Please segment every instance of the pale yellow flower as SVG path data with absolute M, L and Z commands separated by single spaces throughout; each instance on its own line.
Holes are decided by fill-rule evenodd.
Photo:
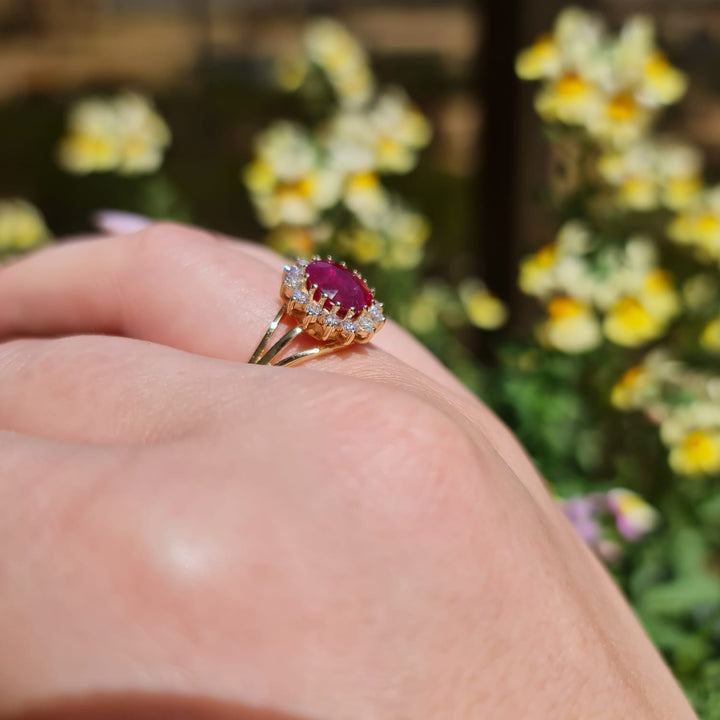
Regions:
M 666 325 L 661 319 L 651 313 L 636 297 L 623 297 L 609 311 L 605 317 L 603 324 L 603 329 L 607 338 L 616 344 L 628 347 L 636 347 L 657 338 L 664 332 Z
M 672 469 L 681 476 L 696 476 L 720 473 L 720 430 L 697 429 L 688 433 L 670 448 L 669 463 Z
M 281 122 L 272 126 L 258 137 L 256 144 L 256 158 L 244 168 L 243 177 L 261 221 L 267 227 L 271 228 L 286 224 L 290 225 L 305 226 L 315 223 L 323 211 L 338 202 L 342 188 L 342 175 L 327 167 L 319 148 L 302 128 L 291 123 Z
M 720 316 L 707 323 L 703 329 L 700 338 L 700 345 L 706 350 L 713 353 L 720 353 Z
M 623 90 L 604 97 L 585 120 L 589 132 L 592 136 L 600 140 L 616 146 L 626 145 L 639 139 L 646 131 L 652 118 L 652 114 L 647 107 L 643 106 L 632 92 Z
M 504 303 L 495 296 L 480 282 L 474 279 L 467 279 L 459 285 L 459 295 L 468 318 L 471 324 L 481 329 L 488 330 L 494 330 L 504 325 L 508 317 L 508 311 Z
M 0 203 L 0 256 L 7 253 L 23 252 L 34 248 L 46 242 L 49 238 L 50 234 L 42 216 L 36 207 L 23 199 L 2 199 Z
M 637 16 L 629 19 L 622 28 L 613 52 L 613 60 L 616 82 L 621 82 L 627 87 L 631 87 L 639 102 L 650 108 L 672 104 L 678 101 L 685 92 L 687 84 L 685 76 L 670 64 L 662 52 L 657 48 L 654 23 L 651 18 L 644 16 Z
M 598 171 L 602 178 L 617 189 L 617 201 L 621 206 L 636 210 L 651 210 L 660 205 L 676 210 L 689 204 L 700 190 L 701 156 L 695 149 L 683 144 L 667 141 L 658 142 L 647 140 L 633 143 L 626 147 L 609 149 L 600 156 L 598 163 Z
M 656 47 L 653 23 L 645 18 L 633 18 L 624 25 L 617 37 L 607 37 L 593 16 L 583 10 L 571 9 L 559 17 L 552 34 L 544 36 L 518 56 L 515 69 L 522 79 L 541 79 L 543 83 L 535 99 L 536 110 L 545 121 L 584 127 L 591 137 L 599 141 L 601 145 L 624 146 L 636 141 L 646 133 L 660 106 L 675 103 L 685 91 L 685 76 L 672 66 Z M 642 207 L 648 207 L 653 200 L 651 183 L 645 178 L 633 178 L 626 188 L 629 197 Z M 676 181 L 677 196 L 683 196 L 682 181 Z
M 652 390 L 654 386 L 654 382 L 649 372 L 642 366 L 633 366 L 626 371 L 618 382 L 612 387 L 610 400 L 613 406 L 618 409 L 626 411 L 640 408 L 648 395 Z
M 388 209 L 390 200 L 388 194 L 382 185 L 376 173 L 369 171 L 348 175 L 343 192 L 343 200 L 346 206 L 354 212 L 356 216 L 364 222 L 371 225 L 377 224 L 378 218 Z
M 170 133 L 166 124 L 156 111 L 148 99 L 134 93 L 125 92 L 109 99 L 89 98 L 76 103 L 71 109 L 68 118 L 68 129 L 59 146 L 59 162 L 67 171 L 78 174 L 107 171 L 130 175 L 150 173 L 158 169 L 162 163 L 164 153 L 170 141 Z
M 680 298 L 675 288 L 672 274 L 661 268 L 654 268 L 645 275 L 640 293 L 640 300 L 645 308 L 662 323 L 667 323 L 680 312 Z
M 557 78 L 547 82 L 538 93 L 535 100 L 535 107 L 540 116 L 548 122 L 559 122 L 572 125 L 586 125 L 601 112 L 603 97 L 598 87 L 591 81 L 582 77 L 578 72 L 569 71 Z
M 668 234 L 675 242 L 693 247 L 701 259 L 706 261 L 720 259 L 720 187 L 716 187 L 705 190 L 699 195 L 673 219 L 668 229 Z
M 524 80 L 534 80 L 555 76 L 560 69 L 562 62 L 560 50 L 553 36 L 549 34 L 543 34 L 537 38 L 533 45 L 520 52 L 515 63 L 515 70 L 518 77 Z
M 520 289 L 526 294 L 538 297 L 544 297 L 555 289 L 555 268 L 558 256 L 558 249 L 556 243 L 548 243 L 539 249 L 536 253 L 525 258 L 520 262 L 519 285 Z
M 527 294 L 542 298 L 556 292 L 560 292 L 585 299 L 585 294 L 589 287 L 588 280 L 588 269 L 582 257 L 587 251 L 590 243 L 590 235 L 586 226 L 578 221 L 568 221 L 560 228 L 554 241 L 543 246 L 534 254 L 523 259 L 520 264 L 518 283 L 521 290 Z
M 599 17 L 579 8 L 570 7 L 560 13 L 554 25 L 552 33 L 542 35 L 529 47 L 520 52 L 516 60 L 515 68 L 518 76 L 523 79 L 532 80 L 557 77 L 564 68 L 573 68 L 582 67 L 587 60 L 596 50 L 602 38 L 604 29 Z
M 419 151 L 428 144 L 432 134 L 430 124 L 421 112 L 397 89 L 382 94 L 373 106 L 362 111 L 338 113 L 322 132 L 323 142 L 329 153 L 333 167 L 347 173 L 373 172 L 388 173 L 407 173 L 415 167 Z
M 657 163 L 662 192 L 662 200 L 664 205 L 673 210 L 679 210 L 692 204 L 698 197 L 702 189 L 702 155 L 698 150 L 685 144 L 673 142 L 666 142 L 655 148 L 658 155 Z
M 643 77 L 640 90 L 641 97 L 650 105 L 669 105 L 675 103 L 685 94 L 687 87 L 687 79 L 685 75 L 670 64 L 664 54 L 659 51 L 653 51 L 645 60 L 643 68 Z
M 586 352 L 596 347 L 601 343 L 602 337 L 599 323 L 595 314 L 590 306 L 573 298 L 565 297 L 558 297 L 551 300 L 547 305 L 548 317 L 540 326 L 537 332 L 539 340 L 546 346 L 571 354 Z
M 425 117 L 408 99 L 401 91 L 396 89 L 385 93 L 380 97 L 371 111 L 369 119 L 374 132 L 375 165 L 379 171 L 401 173 L 409 172 L 416 164 L 417 152 L 428 144 L 432 135 L 431 126 Z
M 368 65 L 366 53 L 360 44 L 342 24 L 332 18 L 320 18 L 309 24 L 304 36 L 304 46 L 309 59 L 324 72 L 342 104 L 351 107 L 360 107 L 369 101 L 374 91 L 374 79 Z

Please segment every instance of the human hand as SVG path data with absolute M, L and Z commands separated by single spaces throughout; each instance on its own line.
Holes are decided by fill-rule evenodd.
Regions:
M 145 696 L 175 697 L 174 717 L 201 717 L 191 698 L 228 702 L 233 718 L 258 717 L 261 709 L 314 720 L 517 718 L 693 718 L 690 708 L 613 584 L 555 507 L 536 472 L 508 431 L 411 338 L 390 323 L 370 346 L 356 347 L 289 369 L 245 364 L 276 310 L 282 260 L 265 250 L 163 223 L 127 237 L 63 244 L 0 270 L 0 406 L 0 716 L 47 705 L 47 717 L 60 717 L 61 699 L 126 695 L 123 718 L 139 717 Z

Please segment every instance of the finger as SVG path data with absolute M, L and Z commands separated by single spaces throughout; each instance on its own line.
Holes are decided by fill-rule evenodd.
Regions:
M 53 335 L 84 332 L 121 334 L 219 358 L 247 361 L 279 307 L 279 289 L 283 260 L 273 252 L 248 243 L 226 242 L 205 232 L 162 222 L 128 237 L 66 243 L 50 248 L 0 270 L 0 337 L 31 335 Z M 373 343 L 446 386 L 460 391 L 461 385 L 423 347 L 393 323 L 388 323 Z M 334 369 L 349 370 L 351 366 L 335 364 Z M 318 358 L 314 365 L 325 361 Z
M 52 340 L 30 339 L 10 341 L 0 344 L 0 429 L 69 442 L 98 443 L 144 443 L 176 439 L 198 431 L 210 432 L 219 421 L 217 408 L 222 407 L 222 399 L 238 387 L 242 366 L 179 351 L 160 345 L 118 337 L 96 336 L 72 336 Z
M 0 338 L 17 335 L 49 335 L 80 332 L 105 332 L 143 339 L 211 357 L 246 362 L 280 305 L 278 294 L 283 259 L 263 247 L 241 242 L 228 242 L 219 236 L 173 224 L 159 223 L 137 234 L 118 238 L 69 243 L 45 250 L 0 271 Z M 369 346 L 355 347 L 311 361 L 308 367 L 381 380 L 455 406 L 470 425 L 484 434 L 500 455 L 511 458 L 510 469 L 536 487 L 540 482 L 531 463 L 510 433 L 485 406 L 479 404 L 435 358 L 400 328 L 389 322 Z

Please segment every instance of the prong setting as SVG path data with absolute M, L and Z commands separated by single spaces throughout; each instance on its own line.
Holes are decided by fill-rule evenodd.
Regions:
M 343 345 L 369 342 L 385 322 L 382 304 L 376 301 L 365 280 L 357 273 L 349 270 L 344 263 L 338 263 L 327 258 L 314 257 L 311 261 L 299 260 L 292 264 L 285 266 L 280 294 L 286 305 L 286 312 L 300 323 L 303 331 L 321 342 L 336 343 Z M 345 273 L 345 282 L 359 286 L 361 295 L 370 301 L 358 308 L 354 304 L 344 309 L 341 303 L 336 300 L 337 293 L 329 294 L 318 282 L 312 282 L 308 273 L 308 267 L 315 262 L 336 267 L 336 272 Z

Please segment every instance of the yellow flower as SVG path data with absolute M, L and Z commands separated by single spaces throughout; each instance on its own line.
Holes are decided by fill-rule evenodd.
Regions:
M 547 305 L 548 317 L 538 328 L 538 336 L 543 345 L 571 354 L 586 352 L 598 346 L 602 338 L 598 321 L 590 306 L 571 297 L 556 297 Z
M 714 187 L 706 190 L 695 197 L 692 202 L 679 213 L 672 221 L 668 229 L 668 235 L 676 242 L 694 247 L 700 258 L 706 261 L 720 259 L 720 187 Z
M 60 165 L 69 172 L 77 174 L 106 171 L 113 171 L 127 175 L 148 173 L 157 170 L 162 163 L 164 152 L 170 141 L 170 132 L 164 121 L 157 113 L 149 100 L 137 94 L 126 92 L 109 99 L 89 98 L 76 103 L 71 109 L 68 118 L 68 130 L 60 143 L 58 152 Z
M 665 206 L 674 210 L 678 210 L 688 206 L 698 195 L 702 188 L 702 181 L 700 175 L 689 175 L 667 178 L 663 188 L 663 197 Z
M 623 297 L 610 310 L 604 319 L 603 328 L 606 337 L 616 344 L 628 347 L 633 347 L 641 345 L 661 335 L 665 328 L 665 324 L 657 317 L 650 313 L 646 307 L 636 298 L 630 297 Z
M 613 53 L 614 71 L 616 82 L 622 83 L 627 87 L 631 87 L 639 102 L 650 108 L 672 104 L 678 101 L 685 91 L 687 83 L 685 76 L 670 64 L 662 52 L 657 49 L 654 23 L 647 17 L 637 16 L 632 18 L 623 26 Z
M 362 47 L 341 23 L 331 18 L 319 18 L 308 25 L 304 37 L 305 48 L 311 60 L 325 69 L 332 71 L 339 71 L 345 69 L 349 66 L 360 64 L 365 61 L 365 53 Z
M 340 240 L 342 246 L 356 261 L 362 264 L 369 264 L 378 262 L 383 256 L 385 252 L 386 244 L 384 237 L 379 233 L 373 230 L 366 228 L 358 227 L 351 233 L 344 234 Z
M 515 68 L 517 76 L 524 80 L 534 80 L 554 76 L 558 71 L 561 65 L 561 56 L 560 51 L 552 35 L 544 34 L 537 38 L 534 44 L 520 53 L 516 59 Z
M 588 130 L 592 136 L 613 145 L 625 145 L 638 139 L 646 130 L 652 117 L 651 113 L 638 101 L 633 93 L 628 91 L 621 91 L 613 95 L 604 98 L 598 110 L 590 115 L 587 119 Z
M 663 142 L 656 146 L 658 173 L 662 187 L 662 194 L 663 204 L 672 210 L 679 210 L 693 203 L 698 197 L 702 188 L 701 172 L 702 168 L 702 155 L 694 148 L 683 143 L 671 142 Z
M 518 284 L 523 292 L 543 299 L 552 293 L 559 292 L 582 299 L 587 299 L 586 294 L 589 288 L 588 276 L 589 270 L 583 256 L 589 248 L 590 234 L 586 226 L 578 221 L 568 221 L 560 228 L 554 241 L 543 246 L 534 255 L 524 258 L 520 265 Z
M 700 345 L 706 350 L 713 353 L 720 353 L 720 317 L 717 317 L 706 324 L 700 336 Z
M 341 104 L 354 108 L 361 107 L 369 101 L 374 91 L 374 79 L 368 65 L 365 50 L 340 22 L 329 18 L 320 18 L 309 25 L 304 36 L 305 49 L 310 60 L 325 73 Z
M 519 286 L 524 293 L 538 297 L 542 297 L 553 290 L 555 285 L 554 271 L 558 255 L 557 244 L 549 243 L 541 247 L 538 252 L 525 258 L 520 265 Z
M 645 398 L 653 386 L 652 378 L 645 368 L 641 366 L 635 366 L 630 368 L 625 372 L 620 380 L 613 386 L 610 399 L 613 406 L 618 409 L 627 411 L 641 407 L 643 399 Z
M 364 222 L 374 224 L 377 218 L 388 208 L 389 198 L 376 173 L 368 171 L 350 175 L 346 180 L 343 195 L 343 200 L 346 206 L 350 209 Z
M 535 106 L 537 111 L 543 119 L 549 122 L 560 122 L 573 125 L 585 125 L 598 111 L 602 97 L 598 89 L 593 82 L 584 78 L 578 73 L 573 70 L 545 84 L 536 97 Z
M 596 16 L 576 7 L 570 7 L 560 13 L 555 23 L 551 34 L 545 34 L 538 37 L 534 44 L 520 52 L 515 63 L 516 74 L 522 79 L 530 80 L 554 78 L 565 68 L 578 68 L 583 66 L 587 60 L 594 53 L 602 38 L 603 28 L 602 24 Z
M 701 156 L 695 149 L 684 144 L 663 140 L 658 142 L 648 140 L 632 143 L 626 147 L 607 150 L 599 157 L 598 172 L 606 182 L 617 188 L 617 199 L 621 206 L 639 210 L 650 210 L 661 204 L 675 210 L 687 206 L 697 195 L 700 189 Z
M 461 283 L 459 290 L 459 295 L 468 318 L 471 324 L 481 329 L 488 330 L 494 330 L 504 325 L 508 317 L 507 307 L 496 297 L 485 288 L 483 284 L 472 278 Z
M 319 149 L 303 129 L 291 123 L 281 122 L 272 126 L 258 137 L 256 144 L 256 158 L 244 168 L 243 177 L 261 221 L 267 227 L 272 228 L 284 225 L 308 226 L 316 222 L 323 211 L 338 202 L 342 185 L 342 175 L 324 165 L 324 158 Z
M 680 309 L 680 298 L 675 288 L 672 275 L 667 271 L 661 268 L 653 268 L 644 278 L 640 294 L 642 304 L 649 312 L 664 324 L 676 316 Z
M 687 87 L 687 79 L 685 75 L 670 64 L 664 54 L 659 51 L 654 51 L 645 60 L 643 70 L 643 76 L 640 89 L 640 94 L 649 105 L 669 105 L 675 103 L 685 94 Z
M 41 214 L 33 205 L 24 200 L 17 199 L 0 200 L 0 256 L 6 253 L 11 253 L 27 251 L 47 241 L 49 237 L 49 232 Z
M 404 173 L 409 172 L 416 164 L 417 152 L 428 144 L 432 135 L 431 126 L 425 117 L 407 98 L 401 91 L 395 90 L 383 94 L 378 100 L 370 115 L 369 119 L 374 133 L 375 161 L 378 170 L 387 172 Z
M 696 476 L 720 473 L 720 433 L 716 430 L 697 429 L 688 433 L 678 442 L 671 447 L 669 458 L 669 463 L 672 469 L 680 475 L 689 476 Z

